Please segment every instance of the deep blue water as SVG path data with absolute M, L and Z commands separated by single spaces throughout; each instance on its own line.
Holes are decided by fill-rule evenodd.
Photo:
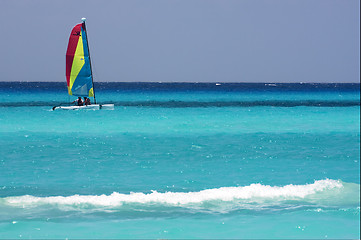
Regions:
M 71 102 L 76 98 L 67 94 L 65 83 L 0 82 L 0 238 L 360 238 L 360 84 L 342 84 L 186 83 L 96 83 L 95 88 L 98 103 L 115 103 L 115 110 L 85 111 L 51 111 L 52 106 Z

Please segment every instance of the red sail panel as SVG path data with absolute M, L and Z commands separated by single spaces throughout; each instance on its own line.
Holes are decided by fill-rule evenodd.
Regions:
M 82 23 L 78 24 L 73 28 L 69 38 L 68 49 L 67 47 L 66 58 L 66 72 L 67 84 L 69 88 L 70 79 L 70 76 L 73 62 L 74 56 L 77 46 L 79 38 L 81 35 L 81 29 Z

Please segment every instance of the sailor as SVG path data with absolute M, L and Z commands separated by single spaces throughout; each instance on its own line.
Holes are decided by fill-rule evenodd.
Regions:
M 85 106 L 90 105 L 91 105 L 90 99 L 86 97 L 84 97 L 84 104 Z
M 73 101 L 72 103 L 75 103 L 76 101 L 77 105 L 78 106 L 83 106 L 83 102 L 81 98 L 82 97 L 78 97 L 78 99 Z

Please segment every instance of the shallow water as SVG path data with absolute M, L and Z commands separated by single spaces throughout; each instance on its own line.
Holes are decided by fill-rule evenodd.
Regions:
M 256 84 L 204 84 L 120 83 L 98 84 L 97 101 L 115 103 L 115 111 L 51 111 L 52 106 L 74 100 L 67 96 L 63 83 L 0 83 L 0 151 L 0 238 L 358 238 L 360 234 L 360 101 L 359 84 L 278 84 L 274 85 Z

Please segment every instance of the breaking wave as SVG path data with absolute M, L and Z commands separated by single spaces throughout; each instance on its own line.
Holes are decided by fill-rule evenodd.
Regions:
M 257 183 L 241 187 L 224 187 L 212 189 L 208 189 L 196 192 L 162 192 L 152 191 L 151 193 L 133 192 L 126 194 L 115 192 L 109 195 L 86 195 L 58 196 L 38 197 L 29 195 L 0 198 L 0 208 L 25 209 L 55 209 L 59 211 L 100 212 L 135 211 L 153 212 L 162 209 L 179 209 L 198 212 L 228 213 L 234 211 L 240 211 L 285 210 L 303 208 L 310 209 L 321 208 L 345 208 L 349 207 L 354 208 L 360 206 L 360 185 L 353 183 L 345 183 L 339 180 L 324 179 L 316 181 L 312 184 L 298 185 L 274 186 L 264 185 Z

